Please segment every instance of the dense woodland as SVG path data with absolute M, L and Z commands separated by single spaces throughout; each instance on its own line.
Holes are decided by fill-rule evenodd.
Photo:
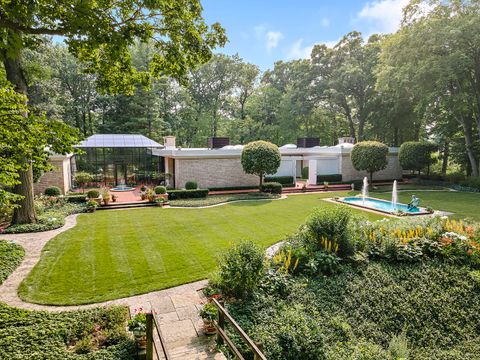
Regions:
M 245 62 L 240 56 L 214 55 L 211 61 L 190 72 L 187 82 L 181 83 L 168 77 L 152 80 L 149 86 L 137 86 L 132 95 L 108 95 L 97 90 L 95 74 L 86 74 L 81 63 L 72 56 L 62 44 L 46 40 L 37 48 L 26 53 L 24 61 L 28 63 L 31 105 L 79 129 L 84 137 L 96 133 L 140 133 L 158 141 L 165 135 L 176 135 L 180 146 L 205 146 L 208 136 L 230 136 L 232 143 L 245 143 L 257 139 L 265 139 L 280 145 L 294 142 L 299 135 L 320 137 L 322 145 L 333 145 L 339 136 L 352 136 L 359 140 L 375 139 L 395 147 L 408 140 L 430 139 L 438 145 L 440 159 L 446 159 L 437 171 L 447 173 L 447 163 L 456 164 L 453 171 L 463 171 L 478 177 L 480 152 L 480 18 L 477 2 L 471 4 L 439 6 L 427 14 L 422 12 L 426 8 L 413 4 L 406 9 L 402 28 L 395 34 L 386 36 L 374 35 L 367 39 L 357 32 L 346 34 L 332 49 L 321 44 L 315 46 L 309 59 L 277 62 L 272 69 L 261 72 L 256 65 Z M 138 43 L 131 48 L 134 66 L 140 70 L 146 69 L 154 52 L 149 44 Z

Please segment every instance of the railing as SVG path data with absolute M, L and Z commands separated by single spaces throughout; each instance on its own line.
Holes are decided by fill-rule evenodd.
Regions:
M 146 316 L 147 323 L 146 324 L 146 333 L 147 337 L 146 350 L 146 360 L 155 360 L 153 359 L 161 360 L 159 359 L 171 360 L 171 358 L 165 344 L 165 339 L 164 339 L 156 318 L 153 313 L 147 313 Z M 159 350 L 154 340 L 154 329 L 158 337 L 161 347 Z M 159 354 L 163 355 L 161 358 Z M 161 349 L 161 354 L 159 351 Z
M 254 354 L 254 360 L 268 360 L 262 352 L 262 344 L 256 344 L 243 330 L 236 322 L 219 301 L 215 299 L 212 299 L 213 304 L 218 308 L 219 317 L 217 322 L 216 320 L 214 323 L 217 330 L 217 343 L 220 345 L 226 343 L 237 359 L 241 360 L 245 360 L 233 342 L 227 334 L 225 330 L 225 324 L 227 320 L 232 327 L 235 332 L 241 337 Z

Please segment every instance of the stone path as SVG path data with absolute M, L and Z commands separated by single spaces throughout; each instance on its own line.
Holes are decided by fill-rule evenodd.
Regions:
M 205 280 L 144 294 L 94 304 L 74 306 L 52 306 L 42 305 L 25 302 L 17 296 L 17 289 L 21 282 L 28 274 L 40 259 L 42 250 L 46 243 L 55 236 L 75 226 L 77 215 L 67 216 L 65 225 L 61 228 L 51 231 L 36 233 L 0 235 L 0 240 L 11 240 L 22 246 L 25 250 L 25 257 L 20 265 L 5 281 L 0 287 L 0 302 L 16 307 L 31 310 L 41 310 L 53 312 L 84 309 L 102 306 L 121 305 L 128 306 L 132 315 L 140 309 L 147 311 L 154 310 L 168 349 L 172 358 L 189 360 L 212 359 L 218 360 L 225 359 L 223 354 L 214 351 L 214 339 L 206 337 L 202 331 L 202 322 L 198 315 L 198 310 L 204 300 L 200 291 L 208 282 Z

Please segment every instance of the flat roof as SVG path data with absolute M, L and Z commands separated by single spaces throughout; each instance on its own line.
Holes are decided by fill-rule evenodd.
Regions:
M 80 144 L 74 147 L 81 148 L 163 148 L 164 146 L 142 135 L 138 134 L 95 134 L 80 142 Z

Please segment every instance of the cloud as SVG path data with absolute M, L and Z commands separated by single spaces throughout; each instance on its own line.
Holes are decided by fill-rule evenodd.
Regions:
M 326 27 L 325 28 L 330 26 L 330 21 L 329 19 L 324 17 L 324 18 L 321 19 L 320 23 L 322 27 Z
M 403 13 L 402 10 L 409 2 L 409 0 L 379 0 L 377 1 L 367 2 L 358 14 L 354 20 L 355 23 L 362 23 L 366 25 L 370 33 L 391 33 L 396 31 L 400 26 Z
M 272 49 L 277 47 L 280 41 L 284 37 L 282 33 L 277 31 L 268 31 L 265 36 L 266 40 L 266 47 L 267 51 L 271 51 Z
M 264 25 L 256 25 L 254 29 L 255 36 L 257 40 L 263 42 L 266 50 L 269 52 L 278 46 L 280 42 L 285 36 L 279 31 L 267 30 L 267 27 Z

